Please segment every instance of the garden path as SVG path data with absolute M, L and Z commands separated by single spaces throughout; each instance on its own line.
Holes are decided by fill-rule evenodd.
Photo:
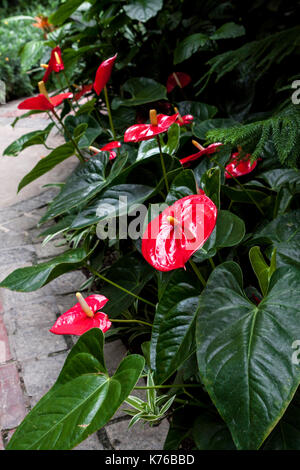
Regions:
M 73 343 L 73 337 L 57 336 L 49 333 L 49 329 L 59 315 L 76 303 L 74 294 L 80 287 L 85 278 L 82 272 L 71 272 L 60 277 L 36 292 L 30 293 L 19 293 L 0 288 L 0 450 L 4 449 L 15 429 L 28 412 L 53 384 Z M 13 141 L 25 133 L 45 128 L 48 123 L 47 118 L 41 114 L 19 121 L 13 130 L 11 123 L 21 112 L 17 110 L 17 101 L 0 106 L 0 275 L 0 280 L 4 279 L 13 269 L 45 261 L 65 250 L 63 246 L 57 247 L 57 240 L 42 247 L 37 223 L 57 189 L 42 188 L 46 183 L 63 181 L 77 164 L 75 157 L 67 160 L 17 194 L 17 186 L 22 177 L 29 172 L 46 152 L 44 147 L 37 145 L 24 150 L 19 157 L 2 157 L 3 150 Z M 159 427 L 152 428 L 139 424 L 128 430 L 128 417 L 120 409 L 106 427 L 91 436 L 76 448 L 87 450 L 128 450 L 143 449 L 148 450 L 161 449 L 168 430 L 168 424 L 165 420 Z M 110 374 L 114 371 L 127 351 L 120 340 L 105 345 L 105 356 Z M 53 146 L 60 143 L 62 138 L 53 131 L 49 138 Z M 139 397 L 144 392 L 139 391 Z

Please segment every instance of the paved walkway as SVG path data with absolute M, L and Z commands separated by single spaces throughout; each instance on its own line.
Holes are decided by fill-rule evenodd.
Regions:
M 19 293 L 0 288 L 0 450 L 4 449 L 15 429 L 35 403 L 48 391 L 55 381 L 73 342 L 72 337 L 52 335 L 49 330 L 58 316 L 77 302 L 74 295 L 86 277 L 80 272 L 70 272 L 58 278 L 39 290 L 31 293 Z M 0 157 L 0 281 L 15 269 L 44 261 L 64 251 L 64 247 L 57 247 L 58 241 L 48 244 L 43 249 L 36 224 L 57 190 L 42 187 L 45 183 L 63 181 L 77 164 L 76 158 L 65 161 L 46 175 L 30 185 L 17 195 L 16 190 L 20 180 L 39 160 L 46 152 L 43 146 L 36 146 L 25 149 L 19 157 Z M 142 449 L 149 450 L 162 448 L 168 429 L 168 424 L 165 420 L 159 427 L 151 428 L 147 425 L 139 424 L 128 430 L 128 417 L 120 409 L 107 426 L 87 439 L 76 449 L 101 450 L 105 449 L 128 450 Z M 10 125 L 17 114 L 16 107 L 18 102 L 13 102 L 0 107 L 0 156 L 8 144 L 26 132 L 46 127 L 49 121 L 40 115 L 19 121 L 13 130 Z M 105 356 L 109 372 L 113 373 L 127 351 L 120 340 L 105 345 Z M 53 133 L 49 138 L 53 146 L 61 141 L 61 137 Z

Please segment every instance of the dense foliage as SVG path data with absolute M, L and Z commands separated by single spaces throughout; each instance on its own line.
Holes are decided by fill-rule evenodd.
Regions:
M 130 407 L 131 425 L 142 419 L 154 425 L 167 415 L 171 426 L 163 448 L 230 449 L 300 449 L 299 379 L 300 310 L 299 173 L 299 105 L 291 101 L 292 81 L 296 79 L 299 34 L 293 2 L 212 2 L 151 1 L 92 1 L 68 0 L 48 19 L 55 27 L 43 44 L 28 46 L 27 55 L 30 65 L 31 47 L 48 54 L 47 88 L 55 93 L 49 98 L 42 83 L 39 96 L 24 101 L 19 107 L 34 112 L 47 112 L 53 121 L 47 128 L 21 137 L 3 152 L 16 157 L 24 148 L 36 144 L 51 145 L 50 131 L 57 125 L 67 141 L 44 157 L 20 183 L 19 190 L 74 154 L 81 161 L 43 215 L 40 225 L 53 220 L 53 225 L 42 232 L 45 242 L 64 236 L 67 251 L 49 262 L 13 271 L 0 286 L 23 292 L 32 292 L 69 270 L 83 269 L 88 279 L 80 289 L 102 295 L 98 308 L 92 295 L 67 311 L 75 332 L 87 330 L 72 349 L 56 383 L 24 420 L 10 440 L 9 449 L 70 449 L 108 422 L 124 400 Z M 99 327 L 108 342 L 120 337 L 127 343 L 129 353 L 111 378 L 107 373 L 103 356 L 103 335 L 94 322 L 106 320 L 101 308 L 117 328 Z M 147 377 L 147 402 L 133 395 L 140 376 Z M 203 207 L 206 230 L 200 235 L 199 220 L 190 209 L 193 202 Z M 157 219 L 154 237 L 145 242 L 145 234 Z M 106 239 L 99 236 L 103 227 L 113 228 L 113 235 Z M 123 227 L 140 232 L 138 237 L 124 236 Z M 192 77 L 182 88 L 180 71 Z M 196 247 L 191 249 L 188 234 L 196 239 Z M 167 229 L 173 243 L 166 242 L 163 235 Z M 172 238 L 176 232 L 184 235 L 179 242 Z M 166 205 L 154 217 L 158 203 Z M 54 327 L 56 334 L 64 324 L 63 320 Z M 45 71 L 39 70 L 41 80 Z

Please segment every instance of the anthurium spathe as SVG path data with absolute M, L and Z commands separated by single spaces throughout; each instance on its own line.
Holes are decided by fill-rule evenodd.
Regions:
M 62 335 L 66 335 L 68 334 L 80 336 L 91 328 L 98 328 L 105 332 L 111 327 L 111 323 L 105 313 L 98 311 L 104 307 L 108 300 L 106 297 L 97 294 L 91 295 L 85 299 L 83 297 L 79 292 L 76 295 L 78 302 L 70 309 L 61 315 L 56 321 L 50 331 L 55 334 Z
M 52 111 L 56 107 L 60 105 L 65 99 L 72 98 L 74 94 L 67 92 L 69 93 L 64 93 L 51 97 L 47 98 L 42 94 L 37 95 L 36 97 L 28 98 L 23 101 L 18 105 L 18 109 L 31 110 Z
M 207 155 L 217 152 L 218 148 L 223 144 L 218 142 L 216 143 L 211 144 L 206 147 L 201 146 L 199 143 L 193 140 L 192 142 L 199 150 L 200 151 L 196 153 L 188 156 L 182 159 L 180 159 L 180 163 L 185 166 L 188 166 L 191 162 L 196 160 L 203 156 L 203 155 Z
M 210 198 L 209 198 L 202 192 L 199 194 L 185 197 L 177 201 L 166 209 L 149 223 L 142 239 L 142 253 L 147 262 L 159 271 L 168 271 L 184 267 L 189 258 L 204 244 L 211 234 L 215 226 L 217 217 L 217 208 Z
M 106 85 L 110 77 L 115 60 L 116 60 L 117 54 L 114 55 L 114 56 L 102 62 L 98 68 L 96 74 L 95 80 L 93 86 L 95 91 L 97 95 L 99 95 Z
M 84 85 L 82 87 L 78 87 L 81 89 L 75 94 L 75 100 L 77 100 L 78 101 L 81 97 L 87 93 L 91 92 L 93 88 L 93 82 L 92 84 Z M 77 86 L 76 87 L 77 89 Z
M 63 70 L 64 70 L 64 66 L 61 53 L 61 50 L 59 46 L 56 46 L 56 47 L 52 49 L 51 54 L 50 60 L 46 68 L 46 71 L 43 78 L 44 83 L 46 83 L 52 71 L 53 71 L 57 73 Z
M 118 141 L 113 141 L 103 146 L 102 148 L 98 149 L 96 147 L 90 146 L 89 149 L 90 151 L 94 152 L 94 155 L 98 154 L 101 151 L 108 151 L 109 153 L 109 158 L 110 160 L 115 159 L 117 154 L 116 153 L 114 150 L 114 149 L 119 148 L 121 147 L 121 143 Z
M 239 152 L 235 152 L 231 156 L 230 162 L 226 165 L 225 170 L 225 178 L 228 179 L 245 175 L 253 171 L 257 165 L 257 161 L 251 162 L 251 155 L 247 153 L 244 157 L 240 158 L 239 157 Z
M 173 123 L 177 122 L 178 113 L 171 116 L 160 114 L 156 115 L 156 111 L 151 109 L 150 114 L 150 124 L 136 124 L 132 126 L 127 129 L 124 135 L 124 142 L 138 142 L 151 139 L 157 135 L 166 132 Z
M 170 93 L 177 85 L 181 88 L 183 88 L 188 85 L 191 81 L 191 77 L 187 74 L 182 72 L 174 72 L 168 77 L 166 86 L 167 90 L 167 93 Z

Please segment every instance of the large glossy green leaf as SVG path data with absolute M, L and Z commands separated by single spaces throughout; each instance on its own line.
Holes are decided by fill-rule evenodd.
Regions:
M 195 325 L 195 319 L 199 302 L 200 288 L 198 280 L 186 272 L 181 270 L 176 270 L 170 277 L 158 304 L 153 325 L 150 350 L 151 366 L 154 371 L 155 383 L 160 384 L 169 378 L 188 357 L 192 354 L 195 349 L 194 339 Z
M 202 262 L 207 259 L 214 256 L 220 248 L 234 246 L 240 243 L 244 237 L 245 233 L 245 225 L 242 219 L 229 211 L 223 210 L 218 211 L 216 226 L 211 235 L 203 247 L 198 250 L 193 256 L 194 260 L 197 262 Z
M 220 200 L 221 178 L 221 171 L 220 167 L 216 166 L 207 170 L 201 177 L 201 186 L 205 193 L 214 203 L 219 210 L 220 207 Z
M 71 15 L 84 1 L 85 0 L 68 0 L 68 1 L 64 3 L 51 15 L 49 19 L 51 23 L 55 25 L 59 25 L 63 23 L 66 19 L 68 19 Z
M 128 4 L 123 7 L 125 12 L 129 18 L 139 21 L 143 22 L 147 22 L 150 18 L 154 17 L 163 6 L 163 0 L 153 0 L 150 2 L 147 0 L 131 0 Z
M 16 156 L 23 150 L 28 147 L 33 145 L 44 144 L 50 132 L 54 125 L 55 124 L 51 123 L 43 130 L 33 131 L 22 136 L 13 142 L 4 150 L 3 155 L 12 156 Z
M 72 228 L 82 228 L 99 222 L 100 221 L 104 222 L 115 217 L 119 217 L 129 213 L 137 204 L 141 204 L 150 197 L 155 194 L 156 189 L 148 186 L 136 184 L 119 184 L 121 185 L 113 186 L 103 192 L 93 203 L 78 214 L 72 225 Z
M 196 329 L 197 355 L 200 375 L 211 398 L 230 430 L 237 449 L 258 449 L 284 413 L 300 382 L 300 368 L 292 362 L 292 345 L 295 339 L 300 337 L 300 269 L 285 267 L 276 270 L 271 279 L 268 292 L 265 298 L 257 305 L 250 302 L 243 290 L 243 279 L 240 267 L 235 262 L 227 262 L 215 268 L 200 299 L 200 306 Z
M 69 355 L 58 380 L 53 387 L 32 410 L 17 429 L 9 443 L 7 450 L 68 450 L 73 448 L 97 430 L 103 427 L 111 418 L 130 393 L 138 380 L 143 369 L 144 363 L 143 357 L 138 355 L 130 355 L 123 360 L 112 377 L 108 377 L 103 359 L 103 333 L 97 329 L 92 329 L 82 336 Z
M 278 265 L 291 265 L 300 267 L 300 209 L 298 209 L 279 216 L 260 230 L 254 234 L 251 243 L 271 243 L 276 249 Z
M 122 106 L 130 107 L 133 106 L 138 106 L 144 104 L 149 103 L 163 99 L 167 99 L 165 86 L 160 84 L 154 80 L 149 78 L 139 77 L 135 77 L 137 78 L 132 78 L 125 82 L 122 88 L 123 92 L 131 94 L 131 98 L 129 99 L 114 98 L 112 102 L 112 109 L 116 109 Z
M 21 181 L 18 187 L 18 192 L 24 187 L 30 183 L 43 175 L 49 171 L 57 165 L 68 158 L 74 154 L 74 145 L 70 142 L 68 142 L 56 148 L 40 161 L 38 163 Z
M 189 36 L 179 43 L 174 52 L 174 64 L 180 63 L 189 58 L 196 52 L 201 48 L 201 49 L 205 48 L 206 50 L 210 43 L 210 38 L 205 34 L 201 33 L 197 33 Z
M 0 287 L 2 287 L 21 292 L 31 292 L 40 288 L 62 274 L 80 268 L 87 260 L 90 254 L 83 248 L 78 248 L 76 249 L 72 249 L 54 258 L 49 261 L 28 267 L 20 268 L 17 269 L 10 274 L 0 283 Z
M 143 258 L 134 254 L 129 254 L 123 256 L 110 267 L 108 271 L 105 272 L 105 276 L 110 280 L 116 283 L 134 294 L 138 295 L 144 287 L 147 282 L 152 278 L 154 274 L 153 270 L 149 264 L 145 262 Z M 127 310 L 130 305 L 137 299 L 118 288 L 104 282 L 101 293 L 111 300 L 105 305 L 105 311 L 109 316 L 113 318 L 117 316 L 119 317 L 122 312 Z

